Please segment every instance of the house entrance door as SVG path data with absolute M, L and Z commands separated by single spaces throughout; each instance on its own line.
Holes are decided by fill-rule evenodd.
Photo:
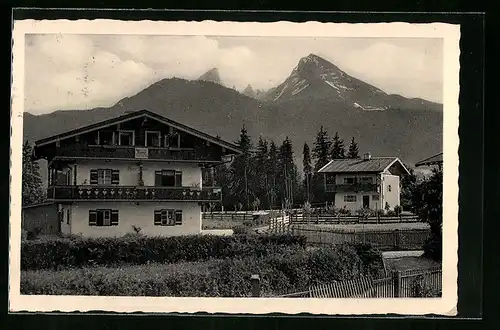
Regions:
M 369 196 L 365 195 L 364 197 L 363 195 L 363 208 L 368 208 L 370 207 L 369 202 Z

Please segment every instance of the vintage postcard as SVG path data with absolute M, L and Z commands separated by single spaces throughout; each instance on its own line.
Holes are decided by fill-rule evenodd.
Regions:
M 383 23 L 379 24 L 215 22 L 171 22 L 92 20 L 14 21 L 13 58 L 10 213 L 9 311 L 56 312 L 86 311 L 260 314 L 352 314 L 457 315 L 459 54 L 460 26 L 445 24 Z

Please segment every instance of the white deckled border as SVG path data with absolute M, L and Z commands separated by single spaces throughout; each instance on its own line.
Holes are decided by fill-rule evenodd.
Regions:
M 458 174 L 459 58 L 460 26 L 438 23 L 424 24 L 398 23 L 369 23 L 357 24 L 309 22 L 303 23 L 281 22 L 267 23 L 245 22 L 216 22 L 212 21 L 192 22 L 181 21 L 175 22 L 143 21 L 132 22 L 113 20 L 62 20 L 44 21 L 25 20 L 14 22 L 13 41 L 13 71 L 11 128 L 10 245 L 9 289 L 9 311 L 22 311 L 43 312 L 54 311 L 69 312 L 74 311 L 165 312 L 194 313 L 198 312 L 259 314 L 276 313 L 294 314 L 305 313 L 334 315 L 349 314 L 385 314 L 389 313 L 419 315 L 427 314 L 456 315 L 458 269 Z M 25 34 L 42 34 L 52 34 L 184 35 L 229 36 L 336 37 L 444 38 L 444 109 L 443 131 L 444 151 L 444 204 L 443 209 L 445 220 L 443 226 L 444 243 L 443 250 L 443 297 L 430 299 L 308 299 L 250 298 L 167 298 L 123 297 L 59 296 L 32 296 L 20 295 L 21 184 L 24 94 L 24 70 Z

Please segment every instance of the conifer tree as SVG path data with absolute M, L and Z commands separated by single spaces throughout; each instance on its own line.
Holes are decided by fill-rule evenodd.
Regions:
M 236 143 L 242 151 L 241 155 L 236 156 L 231 165 L 230 170 L 231 177 L 230 188 L 230 192 L 236 203 L 240 203 L 244 206 L 245 210 L 249 210 L 251 207 L 251 200 L 253 196 L 253 193 L 251 189 L 251 184 L 250 180 L 254 177 L 254 166 L 252 166 L 252 158 L 251 154 L 252 144 L 249 136 L 244 125 L 241 130 L 240 137 Z
M 255 170 L 255 189 L 254 187 L 255 194 L 263 207 L 267 208 L 269 203 L 269 188 L 268 177 L 269 155 L 268 144 L 267 140 L 260 136 L 258 141 L 256 153 L 254 158 Z
M 359 152 L 358 145 L 353 137 L 349 146 L 347 158 L 354 159 L 358 158 L 359 156 Z
M 275 142 L 271 141 L 269 144 L 269 148 L 268 167 L 267 165 L 268 173 L 269 195 L 269 200 L 270 206 L 272 209 L 275 205 L 276 207 L 278 189 L 277 184 L 278 160 L 278 151 Z
M 27 140 L 23 145 L 23 154 L 22 185 L 22 204 L 25 205 L 35 204 L 41 202 L 45 199 L 45 194 L 43 190 L 42 180 L 40 174 L 40 170 L 38 162 L 32 160 L 32 147 Z
M 327 132 L 322 125 L 317 134 L 312 152 L 313 157 L 315 161 L 314 172 L 312 176 L 311 191 L 313 195 L 312 199 L 318 202 L 323 202 L 325 195 L 323 180 L 323 176 L 317 172 L 330 161 L 330 154 L 331 142 Z
M 283 205 L 287 208 L 293 206 L 294 197 L 294 193 L 297 188 L 298 177 L 297 179 L 297 169 L 294 163 L 293 148 L 292 143 L 287 136 L 279 148 L 278 157 L 278 171 L 277 176 L 279 184 L 279 197 Z
M 311 162 L 310 149 L 307 143 L 304 143 L 303 150 L 303 166 L 304 176 L 305 196 L 307 201 L 310 201 L 310 189 L 311 181 L 312 167 Z
M 344 142 L 339 136 L 337 131 L 334 136 L 333 140 L 331 152 L 330 157 L 331 155 L 331 159 L 341 159 L 345 158 L 345 151 Z
M 323 126 L 321 126 L 320 130 L 317 134 L 316 139 L 314 143 L 314 147 L 312 151 L 313 156 L 315 160 L 315 167 L 314 165 L 315 172 L 328 163 L 329 159 L 329 153 L 331 145 L 328 135 L 327 131 L 324 130 Z

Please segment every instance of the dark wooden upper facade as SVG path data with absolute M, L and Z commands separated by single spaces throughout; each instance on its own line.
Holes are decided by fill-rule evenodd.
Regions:
M 35 142 L 33 157 L 37 159 L 43 158 L 49 161 L 56 159 L 76 159 L 80 158 L 91 159 L 132 159 L 145 160 L 214 163 L 223 161 L 224 157 L 241 153 L 235 145 L 170 120 L 146 110 L 142 110 L 109 120 Z

